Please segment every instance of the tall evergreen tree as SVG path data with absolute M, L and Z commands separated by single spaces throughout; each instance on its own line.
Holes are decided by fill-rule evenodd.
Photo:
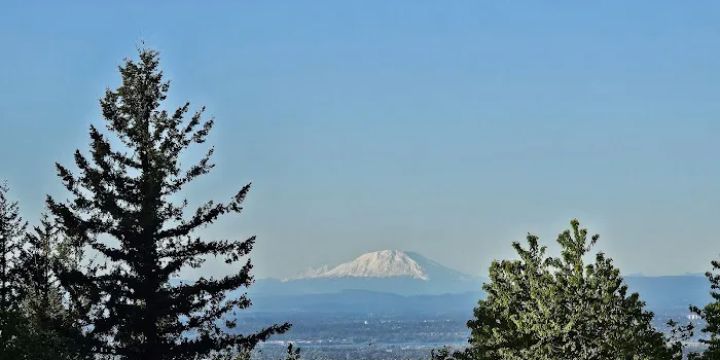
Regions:
M 121 143 L 120 148 L 93 125 L 90 129 L 91 146 L 90 159 L 77 150 L 75 156 L 78 176 L 62 165 L 57 165 L 59 177 L 74 197 L 71 202 L 60 202 L 48 196 L 48 206 L 61 225 L 66 237 L 80 239 L 104 257 L 105 261 L 85 266 L 79 271 L 66 270 L 61 275 L 61 281 L 76 297 L 90 301 L 88 339 L 96 341 L 95 351 L 124 360 L 201 359 L 224 351 L 247 350 L 274 334 L 285 332 L 290 324 L 272 325 L 251 334 L 236 334 L 229 330 L 236 326 L 236 310 L 247 308 L 251 303 L 244 293 L 230 298 L 228 292 L 252 285 L 253 278 L 250 273 L 252 266 L 248 258 L 233 274 L 218 278 L 200 278 L 196 281 L 178 284 L 170 280 L 184 267 L 199 268 L 208 256 L 219 257 L 229 264 L 237 264 L 251 252 L 255 239 L 207 241 L 197 236 L 197 230 L 216 221 L 221 215 L 239 212 L 251 185 L 246 185 L 227 202 L 217 203 L 210 201 L 199 207 L 190 216 L 185 216 L 187 201 L 174 202 L 188 183 L 211 170 L 212 147 L 198 163 L 185 169 L 180 166 L 180 156 L 190 145 L 204 142 L 213 125 L 213 120 L 203 121 L 201 109 L 188 117 L 189 102 L 170 113 L 162 108 L 169 86 L 159 68 L 158 55 L 155 51 L 141 50 L 138 61 L 127 60 L 119 67 L 123 83 L 115 90 L 107 90 L 100 104 L 108 130 Z
M 588 240 L 586 229 L 580 228 L 578 220 L 572 220 L 570 229 L 560 234 L 557 240 L 562 250 L 560 257 L 549 257 L 536 236 L 527 235 L 527 248 L 518 243 L 512 244 L 520 259 L 493 262 L 490 269 L 490 280 L 484 287 L 487 297 L 480 301 L 475 311 L 475 318 L 467 323 L 471 330 L 470 345 L 466 352 L 451 354 L 445 350 L 434 353 L 435 358 L 441 359 L 453 356 L 465 359 L 507 360 L 534 359 L 602 360 L 613 359 L 682 359 L 681 346 L 677 343 L 671 343 L 651 325 L 653 314 L 644 309 L 644 304 L 636 293 L 630 294 L 618 270 L 603 253 L 596 253 L 593 263 L 586 264 L 584 259 L 598 239 L 597 234 Z
M 43 360 L 88 359 L 89 355 L 81 340 L 81 329 L 64 301 L 64 293 L 58 281 L 54 270 L 59 262 L 67 261 L 63 258 L 64 245 L 59 238 L 55 226 L 47 216 L 43 215 L 39 225 L 26 235 L 25 243 L 20 252 L 18 263 L 22 270 L 19 274 L 19 296 L 23 318 L 27 325 L 27 332 L 20 341 L 20 346 L 24 359 Z
M 18 340 L 24 333 L 24 323 L 21 318 L 19 297 L 20 289 L 18 258 L 23 247 L 23 238 L 27 225 L 20 215 L 18 203 L 8 200 L 9 189 L 6 183 L 0 183 L 0 358 L 11 358 L 19 356 L 17 344 Z
M 53 250 L 56 246 L 57 238 L 55 232 L 55 228 L 47 216 L 43 215 L 39 226 L 34 227 L 33 232 L 26 233 L 25 242 L 18 258 L 18 263 L 23 270 L 19 275 L 22 284 L 19 288 L 20 296 L 26 309 L 35 316 L 42 318 L 46 317 L 53 312 L 59 311 L 62 306 L 59 288 L 54 281 L 53 266 L 54 257 Z

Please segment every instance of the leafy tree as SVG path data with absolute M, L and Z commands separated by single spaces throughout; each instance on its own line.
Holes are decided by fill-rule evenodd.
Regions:
M 644 309 L 644 304 L 636 293 L 630 294 L 618 270 L 603 253 L 594 254 L 594 262 L 586 264 L 585 259 L 598 239 L 598 234 L 587 240 L 587 230 L 580 228 L 578 220 L 572 220 L 570 229 L 560 234 L 557 240 L 562 250 L 559 258 L 546 256 L 546 247 L 540 245 L 538 237 L 528 234 L 526 248 L 518 243 L 512 244 L 520 259 L 496 261 L 490 266 L 490 281 L 483 286 L 488 297 L 480 301 L 474 312 L 475 318 L 468 322 L 471 333 L 468 350 L 451 354 L 447 349 L 432 353 L 435 359 L 449 358 L 507 360 L 534 359 L 571 359 L 575 360 L 606 359 L 682 359 L 680 343 L 671 343 L 651 325 L 653 314 Z
M 161 107 L 169 88 L 160 70 L 157 51 L 141 50 L 138 61 L 128 60 L 119 68 L 123 83 L 115 90 L 107 90 L 100 102 L 107 129 L 117 143 L 93 126 L 90 127 L 91 148 L 89 158 L 79 151 L 75 151 L 75 163 L 79 170 L 78 176 L 62 165 L 57 165 L 59 177 L 72 195 L 72 201 L 60 202 L 48 196 L 48 207 L 57 219 L 65 236 L 82 241 L 99 254 L 101 260 L 76 270 L 65 269 L 58 275 L 81 309 L 87 303 L 87 338 L 97 353 L 110 355 L 117 359 L 150 360 L 207 358 L 220 353 L 251 349 L 274 334 L 288 331 L 290 324 L 271 325 L 254 333 L 244 335 L 233 333 L 236 311 L 252 305 L 246 294 L 228 296 L 229 292 L 252 285 L 250 260 L 245 261 L 235 273 L 219 278 L 200 277 L 197 281 L 179 284 L 170 280 L 184 267 L 199 268 L 208 256 L 220 257 L 228 264 L 238 263 L 251 252 L 255 239 L 206 241 L 198 236 L 196 231 L 228 213 L 238 213 L 251 185 L 246 185 L 225 203 L 209 201 L 186 217 L 187 200 L 176 201 L 187 184 L 212 170 L 212 147 L 197 164 L 183 169 L 179 158 L 190 145 L 203 143 L 213 126 L 213 120 L 203 121 L 201 109 L 188 117 L 189 103 L 169 112 Z
M 19 288 L 20 281 L 18 277 L 20 269 L 18 265 L 18 257 L 22 249 L 23 237 L 27 224 L 20 215 L 18 203 L 10 201 L 7 196 L 9 189 L 6 183 L 0 183 L 0 190 L 0 358 L 10 358 L 19 357 L 18 340 L 23 337 L 26 330 L 20 313 Z

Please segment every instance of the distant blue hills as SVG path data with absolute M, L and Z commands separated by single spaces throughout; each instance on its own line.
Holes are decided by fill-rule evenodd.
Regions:
M 710 283 L 704 275 L 695 275 L 657 276 L 629 276 L 624 279 L 628 285 L 630 291 L 639 293 L 641 299 L 652 309 L 687 309 L 690 304 L 697 305 L 703 305 L 711 301 L 710 292 Z
M 437 316 L 462 314 L 469 318 L 478 300 L 482 297 L 482 292 L 432 295 L 401 295 L 385 292 L 377 292 L 362 290 L 344 290 L 339 292 L 322 294 L 270 295 L 257 294 L 252 297 L 253 303 L 252 312 L 273 313 L 294 313 L 348 315 L 360 315 L 408 316 L 427 315 Z
M 254 303 L 251 312 L 296 312 L 300 313 L 377 314 L 401 315 L 406 314 L 451 314 L 466 313 L 469 317 L 477 301 L 483 297 L 482 286 L 484 279 L 462 273 L 431 260 L 417 253 L 394 250 L 383 250 L 362 255 L 351 261 L 332 267 L 324 266 L 285 280 L 275 279 L 260 279 L 248 291 Z M 631 292 L 638 292 L 650 310 L 681 312 L 687 309 L 690 304 L 703 305 L 710 301 L 708 281 L 702 274 L 670 276 L 629 276 L 625 278 Z

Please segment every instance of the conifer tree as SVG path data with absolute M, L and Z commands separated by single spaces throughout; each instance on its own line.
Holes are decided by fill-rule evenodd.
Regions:
M 53 270 L 64 260 L 62 252 L 64 247 L 58 236 L 56 228 L 47 215 L 43 215 L 38 226 L 34 227 L 33 231 L 26 234 L 25 241 L 18 258 L 18 264 L 22 270 L 19 274 L 19 296 L 23 318 L 28 326 L 20 345 L 24 358 L 38 360 L 87 359 L 89 355 L 81 340 L 81 330 L 64 300 L 64 293 Z
M 226 202 L 207 202 L 186 216 L 187 200 L 177 201 L 186 185 L 212 169 L 212 147 L 196 165 L 183 168 L 180 163 L 181 154 L 192 145 L 204 143 L 213 125 L 213 120 L 203 121 L 203 110 L 189 114 L 189 103 L 169 112 L 162 105 L 169 88 L 160 70 L 157 51 L 141 50 L 138 61 L 128 60 L 119 68 L 123 83 L 116 90 L 107 90 L 100 103 L 108 131 L 121 145 L 114 144 L 110 137 L 93 126 L 90 130 L 91 145 L 90 158 L 76 150 L 74 161 L 80 173 L 74 175 L 67 167 L 57 164 L 59 177 L 72 195 L 71 201 L 63 202 L 48 197 L 48 207 L 58 220 L 66 237 L 78 239 L 99 253 L 104 260 L 73 270 L 62 271 L 60 278 L 76 299 L 91 304 L 87 313 L 87 339 L 94 342 L 94 351 L 121 359 L 137 360 L 202 359 L 227 351 L 249 350 L 272 335 L 287 331 L 289 324 L 272 325 L 251 334 L 234 334 L 236 311 L 249 307 L 251 303 L 245 294 L 234 292 L 231 298 L 228 293 L 252 284 L 251 261 L 245 259 L 253 247 L 255 237 L 244 240 L 204 240 L 196 232 L 225 214 L 238 213 L 251 185 L 245 185 Z M 171 281 L 183 267 L 199 268 L 208 256 L 219 257 L 229 264 L 239 264 L 235 273 L 219 278 L 202 277 L 194 281 L 178 283 Z
M 21 282 L 19 289 L 20 297 L 27 312 L 31 313 L 33 317 L 44 318 L 54 312 L 59 311 L 62 306 L 59 288 L 56 284 L 53 273 L 53 265 L 54 257 L 53 250 L 56 246 L 57 240 L 54 227 L 47 215 L 43 215 L 38 226 L 34 227 L 33 232 L 26 233 L 25 242 L 18 258 L 18 263 L 23 270 L 19 275 Z
M 557 240 L 562 250 L 560 258 L 546 256 L 546 247 L 540 245 L 538 237 L 528 234 L 526 248 L 518 243 L 512 244 L 520 259 L 493 262 L 490 269 L 490 281 L 483 286 L 487 297 L 480 301 L 474 312 L 475 318 L 467 323 L 471 331 L 468 350 L 452 354 L 445 349 L 432 354 L 436 360 L 449 358 L 502 360 L 539 359 L 597 360 L 618 359 L 682 359 L 680 343 L 671 343 L 651 325 L 653 314 L 644 309 L 644 304 L 636 293 L 630 294 L 618 270 L 603 253 L 594 254 L 594 262 L 587 264 L 584 260 L 599 237 L 587 238 L 587 230 L 580 228 L 578 220 L 572 220 L 570 229 L 560 234 Z
M 300 352 L 300 348 L 294 347 L 292 343 L 289 343 L 287 349 L 286 356 L 285 360 L 301 360 Z
M 0 358 L 12 358 L 18 356 L 18 341 L 25 333 L 24 322 L 21 317 L 19 295 L 19 272 L 18 259 L 23 243 L 23 237 L 27 225 L 20 215 L 18 203 L 10 201 L 8 197 L 9 188 L 6 183 L 0 183 Z
M 703 307 L 691 306 L 690 310 L 699 316 L 705 323 L 701 331 L 706 336 L 699 341 L 707 346 L 702 353 L 696 353 L 690 354 L 689 359 L 694 360 L 713 360 L 720 359 L 720 273 L 720 259 L 711 261 L 712 270 L 705 273 L 710 283 L 712 301 Z

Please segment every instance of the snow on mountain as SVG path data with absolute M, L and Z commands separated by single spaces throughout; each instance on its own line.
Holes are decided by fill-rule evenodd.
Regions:
M 257 281 L 251 292 L 267 295 L 292 294 L 320 294 L 335 293 L 347 290 L 358 290 L 408 295 L 460 293 L 480 291 L 482 284 L 481 278 L 463 273 L 440 264 L 417 253 L 398 250 L 383 250 L 363 254 L 352 260 L 335 266 L 325 266 L 307 270 L 293 277 L 282 279 L 264 279 Z
M 343 263 L 332 268 L 326 266 L 316 269 L 312 269 L 301 274 L 292 279 L 330 278 L 355 278 L 353 277 L 370 278 L 406 277 L 422 280 L 428 280 L 428 275 L 420 265 L 413 258 L 403 251 L 395 250 L 383 250 L 364 254 L 349 262 Z

